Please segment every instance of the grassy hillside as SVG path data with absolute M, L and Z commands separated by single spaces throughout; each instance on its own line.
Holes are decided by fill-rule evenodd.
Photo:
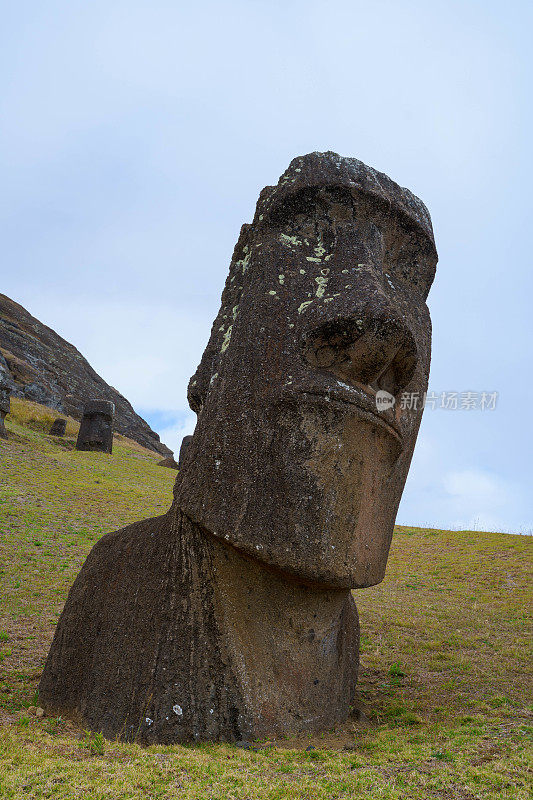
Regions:
M 362 643 L 359 706 L 346 724 L 321 736 L 256 743 L 253 751 L 226 745 L 151 747 L 114 743 L 84 732 L 62 718 L 37 718 L 28 708 L 38 705 L 36 686 L 56 622 L 71 583 L 92 544 L 105 532 L 169 508 L 175 472 L 156 465 L 159 456 L 122 437 L 115 437 L 113 456 L 74 451 L 77 423 L 70 420 L 65 441 L 46 435 L 54 413 L 40 406 L 14 399 L 6 423 L 11 437 L 0 448 L 0 798 L 181 798 L 185 800 L 282 800 L 344 800 L 348 798 L 419 799 L 530 798 L 527 767 L 532 731 L 528 692 L 528 613 L 532 541 L 528 538 L 501 534 L 397 528 L 385 580 L 380 586 L 355 593 L 361 617 Z

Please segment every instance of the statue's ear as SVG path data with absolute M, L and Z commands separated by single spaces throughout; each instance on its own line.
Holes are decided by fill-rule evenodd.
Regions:
M 246 224 L 241 227 L 240 235 L 234 250 L 228 277 L 222 294 L 221 307 L 212 327 L 209 341 L 203 355 L 199 366 L 189 382 L 187 394 L 189 405 L 194 412 L 200 414 L 213 378 L 218 372 L 220 360 L 229 345 L 232 327 L 245 283 L 249 266 L 251 253 L 250 239 L 251 225 Z

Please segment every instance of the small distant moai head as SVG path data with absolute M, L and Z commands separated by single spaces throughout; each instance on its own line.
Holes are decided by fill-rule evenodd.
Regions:
M 168 457 L 158 462 L 158 465 L 166 468 L 178 470 L 178 465 L 174 458 L 171 456 Z
M 183 469 L 184 459 L 187 451 L 193 439 L 193 435 L 188 435 L 183 438 L 180 448 L 178 462 L 178 469 Z
M 87 451 L 96 451 L 110 453 L 112 452 L 113 439 L 113 420 L 115 408 L 113 402 L 102 400 L 91 400 L 85 404 L 81 423 L 76 445 L 76 450 Z
M 50 431 L 50 435 L 61 437 L 65 436 L 66 428 L 67 423 L 65 419 L 61 418 L 56 418 L 52 424 Z
M 187 455 L 187 468 L 178 475 L 175 490 L 176 503 L 190 519 L 242 551 L 299 579 L 339 587 L 365 587 L 383 579 L 395 519 L 419 428 L 430 366 L 431 326 L 426 299 L 434 277 L 437 258 L 430 217 L 425 205 L 409 191 L 358 160 L 329 153 L 313 153 L 294 159 L 277 184 L 262 190 L 252 225 L 243 225 L 211 336 L 198 370 L 189 383 L 188 400 L 199 419 Z
M 5 426 L 5 417 L 10 411 L 10 390 L 6 384 L 2 380 L 0 375 L 0 438 L 7 439 L 8 435 Z

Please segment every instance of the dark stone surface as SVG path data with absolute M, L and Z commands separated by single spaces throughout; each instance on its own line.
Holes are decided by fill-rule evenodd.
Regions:
M 76 348 L 30 314 L 23 307 L 4 295 L 0 294 L 0 367 L 4 367 L 13 395 L 40 403 L 81 421 L 84 403 L 94 397 L 100 397 L 115 403 L 115 431 L 165 456 L 173 454 L 171 450 L 159 441 L 159 437 L 133 409 L 129 402 L 115 389 L 107 384 L 93 369 Z
M 4 380 L 2 372 L 0 370 L 0 438 L 7 439 L 7 431 L 5 427 L 5 418 L 10 410 L 10 397 L 11 391 L 9 386 L 5 380 Z
M 115 408 L 112 402 L 104 400 L 91 400 L 85 404 L 81 423 L 76 444 L 76 450 L 83 451 L 92 451 L 112 453 L 113 437 L 113 423 Z
M 56 418 L 52 424 L 50 431 L 50 435 L 62 437 L 65 435 L 67 421 L 63 418 Z
M 374 585 L 383 578 L 396 513 L 420 424 L 422 409 L 377 408 L 376 392 L 385 391 L 398 400 L 402 391 L 425 391 L 430 359 L 430 322 L 425 300 L 433 278 L 437 258 L 427 209 L 411 193 L 361 162 L 331 153 L 313 153 L 294 160 L 278 183 L 262 191 L 253 224 L 243 226 L 211 337 L 189 389 L 190 405 L 199 414 L 194 436 L 180 460 L 173 504 L 167 516 L 141 522 L 103 538 L 92 550 L 72 588 L 58 625 L 40 685 L 40 698 L 49 713 L 75 717 L 85 728 L 148 743 L 211 739 L 240 741 L 329 728 L 348 717 L 357 681 L 359 629 L 351 588 Z
M 292 730 L 329 728 L 349 711 L 357 672 L 358 625 L 354 601 L 349 592 L 303 585 L 266 570 L 200 529 L 175 508 L 165 516 L 140 522 L 103 537 L 92 550 L 70 592 L 58 625 L 39 687 L 39 700 L 47 712 L 76 719 L 85 728 L 102 732 L 110 738 L 136 739 L 146 744 L 208 739 L 233 741 Z M 316 686 L 309 677 L 321 679 Z
M 182 469 L 185 462 L 185 457 L 188 449 L 193 439 L 193 435 L 188 435 L 183 438 L 180 448 L 178 464 L 178 468 Z
M 178 464 L 173 457 L 168 457 L 158 462 L 158 465 L 164 467 L 177 470 L 179 468 Z
M 402 391 L 424 393 L 428 383 L 431 323 L 425 300 L 434 276 L 437 258 L 427 210 L 410 192 L 355 159 L 345 159 L 331 153 L 315 153 L 294 160 L 276 186 L 262 190 L 252 225 L 244 225 L 235 249 L 218 314 L 199 368 L 189 384 L 190 406 L 199 414 L 185 469 L 177 474 L 176 503 L 190 518 L 249 555 L 301 579 L 347 587 L 366 587 L 382 581 L 396 515 L 421 419 L 421 410 L 395 408 L 377 412 L 376 390 L 386 390 L 399 399 Z

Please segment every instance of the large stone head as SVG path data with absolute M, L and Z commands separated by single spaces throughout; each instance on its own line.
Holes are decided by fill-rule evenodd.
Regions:
M 435 272 L 437 257 L 428 210 L 413 194 L 361 162 L 329 152 L 295 158 L 276 186 L 262 190 L 253 222 L 243 227 L 234 253 L 219 312 L 199 368 L 189 383 L 189 402 L 199 419 L 176 484 L 176 503 L 193 521 L 239 550 L 301 580 L 341 587 L 361 587 L 375 584 L 383 578 L 394 523 L 421 419 L 422 407 L 401 407 L 402 393 L 424 393 L 428 382 L 431 328 L 426 300 Z M 387 392 L 397 400 L 393 407 L 377 410 L 377 392 Z
M 113 420 L 115 409 L 114 403 L 104 400 L 95 399 L 85 403 L 75 449 L 83 451 L 112 452 L 113 440 Z

